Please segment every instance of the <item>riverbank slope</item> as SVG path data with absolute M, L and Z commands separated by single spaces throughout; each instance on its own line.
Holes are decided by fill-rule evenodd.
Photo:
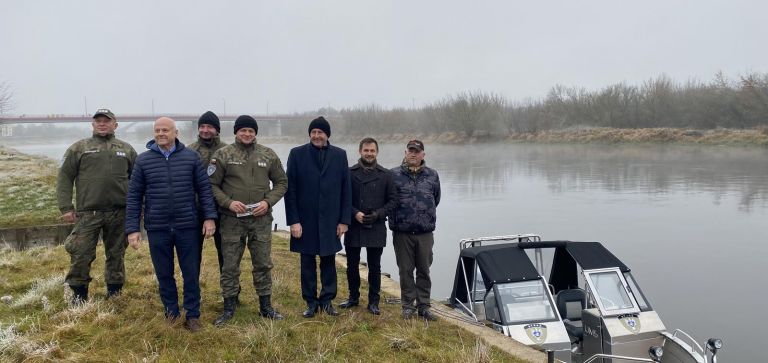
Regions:
M 231 324 L 217 329 L 211 323 L 222 310 L 215 248 L 210 241 L 205 245 L 201 277 L 203 331 L 193 334 L 184 329 L 181 322 L 168 324 L 164 319 L 146 242 L 137 252 L 131 249 L 126 252 L 127 282 L 122 296 L 104 301 L 103 258 L 97 258 L 92 272 L 91 301 L 81 307 L 71 308 L 66 303 L 70 291 L 62 283 L 69 260 L 63 246 L 35 248 L 19 252 L 0 250 L 0 295 L 13 297 L 0 307 L 0 361 L 130 361 L 153 362 L 178 361 L 193 362 L 208 361 L 319 362 L 324 361 L 435 362 L 523 362 L 490 346 L 476 336 L 442 320 L 428 323 L 418 319 L 407 321 L 401 320 L 399 304 L 382 303 L 382 316 L 373 316 L 360 306 L 334 318 L 322 314 L 308 320 L 300 316 L 305 306 L 300 294 L 298 257 L 289 251 L 287 238 L 275 236 L 273 243 L 274 304 L 288 317 L 285 321 L 274 322 L 258 316 L 258 303 L 252 286 L 250 258 L 246 252 L 243 263 L 241 303 Z M 344 270 L 339 269 L 339 298 L 348 295 Z M 103 256 L 103 247 L 99 246 L 96 256 Z M 364 281 L 362 296 L 366 296 L 367 285 Z

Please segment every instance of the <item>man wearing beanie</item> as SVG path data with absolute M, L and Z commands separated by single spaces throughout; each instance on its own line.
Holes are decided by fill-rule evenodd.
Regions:
M 201 115 L 198 121 L 198 138 L 197 142 L 191 144 L 187 147 L 199 153 L 204 166 L 207 170 L 211 158 L 214 152 L 228 145 L 222 142 L 219 137 L 220 129 L 220 122 L 218 116 L 210 110 Z M 215 246 L 217 251 L 220 273 L 223 263 L 223 259 L 221 249 L 220 221 L 217 217 L 215 220 L 216 230 L 213 236 Z M 201 212 L 200 205 L 197 209 Z M 200 247 L 202 248 L 202 242 Z
M 332 304 L 337 288 L 335 253 L 341 250 L 340 238 L 347 230 L 352 218 L 351 185 L 346 152 L 342 149 L 329 144 L 328 139 L 331 135 L 330 123 L 321 116 L 311 121 L 308 130 L 310 140 L 307 144 L 293 148 L 290 152 L 287 165 L 288 190 L 285 196 L 286 217 L 291 233 L 290 250 L 300 254 L 302 295 L 307 304 L 307 310 L 302 314 L 307 319 L 320 310 L 333 317 L 339 314 Z M 316 256 L 320 256 L 321 289 L 319 295 L 317 291 L 317 260 Z
M 237 117 L 234 125 L 235 143 L 224 147 L 214 153 L 208 169 L 213 191 L 221 216 L 223 265 L 221 271 L 220 283 L 224 300 L 224 311 L 213 323 L 219 327 L 233 318 L 240 290 L 240 264 L 245 248 L 248 248 L 251 256 L 253 281 L 256 292 L 259 297 L 260 315 L 272 319 L 279 320 L 284 318 L 271 304 L 272 286 L 271 270 L 273 266 L 271 259 L 271 240 L 272 208 L 283 196 L 286 192 L 288 181 L 280 159 L 273 150 L 256 142 L 258 127 L 256 120 L 247 114 Z

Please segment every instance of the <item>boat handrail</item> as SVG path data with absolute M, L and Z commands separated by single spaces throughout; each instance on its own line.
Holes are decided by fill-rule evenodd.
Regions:
M 690 345 L 691 349 L 698 348 L 698 352 L 706 356 L 706 352 L 704 349 L 691 335 L 680 329 L 676 329 L 671 335 L 672 338 L 676 338 L 681 339 L 676 335 L 680 332 L 689 342 L 694 344 Z M 661 334 L 670 334 L 666 332 L 665 332 Z
M 469 247 L 475 247 L 476 244 L 480 245 L 484 242 L 497 242 L 515 240 L 518 242 L 525 240 L 536 242 L 541 242 L 541 237 L 536 234 L 531 234 L 529 233 L 527 234 L 506 235 L 498 236 L 480 237 L 472 238 L 464 238 L 459 241 L 460 249 L 463 249 Z
M 624 356 L 615 355 L 607 354 L 595 354 L 582 363 L 590 363 L 594 361 L 599 358 L 603 358 L 618 359 L 629 361 L 646 362 L 654 362 L 651 358 L 643 358 Z

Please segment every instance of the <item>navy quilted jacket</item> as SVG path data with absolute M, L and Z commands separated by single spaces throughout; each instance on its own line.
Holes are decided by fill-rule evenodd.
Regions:
M 194 228 L 198 228 L 198 211 L 196 205 L 199 199 L 202 218 L 213 219 L 217 217 L 210 181 L 204 169 L 198 153 L 186 147 L 177 138 L 176 149 L 166 158 L 153 140 L 147 143 L 148 150 L 137 157 L 130 179 L 126 201 L 126 234 L 140 231 L 139 221 L 142 210 L 144 214 L 144 228 L 149 231 Z
M 421 234 L 434 231 L 436 227 L 436 208 L 440 201 L 441 196 L 440 181 L 437 171 L 422 164 L 421 169 L 415 174 L 409 171 L 407 167 L 402 165 L 392 169 L 393 179 L 397 192 L 397 207 L 390 213 L 389 220 L 390 229 L 397 232 Z

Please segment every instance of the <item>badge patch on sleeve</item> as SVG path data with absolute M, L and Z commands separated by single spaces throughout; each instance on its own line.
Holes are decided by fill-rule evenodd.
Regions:
M 210 164 L 207 169 L 207 174 L 209 177 L 213 175 L 215 173 L 216 169 L 216 165 L 214 164 Z

